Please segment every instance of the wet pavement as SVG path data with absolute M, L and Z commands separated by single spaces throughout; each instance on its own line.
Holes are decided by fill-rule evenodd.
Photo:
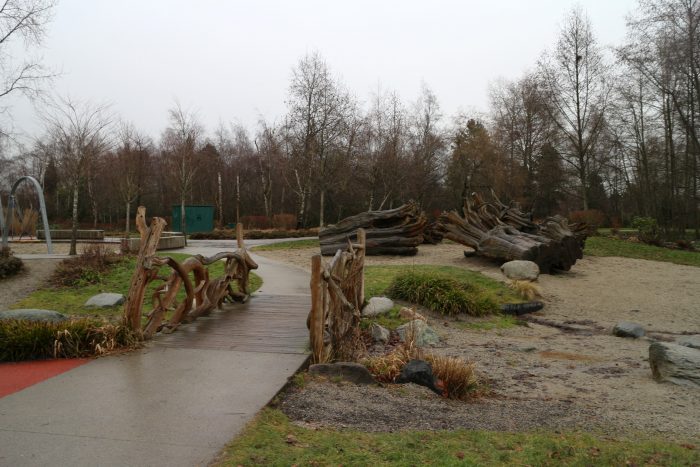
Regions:
M 263 286 L 246 305 L 229 305 L 180 329 L 171 335 L 157 337 L 145 349 L 123 355 L 100 358 L 0 398 L 0 465 L 17 466 L 54 465 L 87 466 L 184 466 L 207 465 L 262 407 L 268 403 L 307 359 L 307 334 L 305 322 L 309 307 L 309 276 L 304 270 L 254 256 L 260 267 L 256 272 L 263 278 Z M 234 248 L 235 242 L 193 241 L 183 252 L 207 255 Z

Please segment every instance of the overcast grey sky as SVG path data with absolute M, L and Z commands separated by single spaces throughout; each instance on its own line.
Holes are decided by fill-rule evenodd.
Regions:
M 577 2 L 572 0 L 354 1 L 284 1 L 60 0 L 42 51 L 46 65 L 63 73 L 52 86 L 54 92 L 80 99 L 112 103 L 114 112 L 156 138 L 167 124 L 167 111 L 177 97 L 184 107 L 194 109 L 210 134 L 220 122 L 238 122 L 253 130 L 259 118 L 278 119 L 285 114 L 285 101 L 292 68 L 303 54 L 318 49 L 332 70 L 361 101 L 367 101 L 378 86 L 398 92 L 407 102 L 416 99 L 422 80 L 436 93 L 446 118 L 462 110 L 486 110 L 489 84 L 499 78 L 515 79 L 534 65 L 544 49 L 554 45 L 563 17 Z M 617 45 L 625 36 L 625 17 L 636 6 L 636 0 L 582 0 L 578 2 L 589 15 L 601 45 Z M 42 125 L 27 101 L 13 99 L 15 129 L 33 135 L 40 131 Z

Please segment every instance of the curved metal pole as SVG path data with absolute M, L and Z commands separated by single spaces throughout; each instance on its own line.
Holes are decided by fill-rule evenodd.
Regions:
M 15 191 L 20 183 L 25 180 L 32 182 L 37 192 L 39 200 L 43 226 L 45 234 L 48 254 L 52 254 L 52 245 L 48 220 L 43 193 L 43 190 L 39 182 L 33 176 L 22 176 L 13 184 L 8 203 L 8 211 L 4 228 L 2 234 L 2 241 L 3 247 L 7 247 L 8 243 L 9 227 L 11 223 L 15 205 Z M 2 214 L 0 206 L 0 215 Z

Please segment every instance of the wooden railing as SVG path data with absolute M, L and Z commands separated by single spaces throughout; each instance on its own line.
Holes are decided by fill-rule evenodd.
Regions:
M 308 322 L 313 361 L 317 363 L 338 360 L 352 360 L 361 344 L 359 335 L 360 311 L 364 301 L 364 267 L 366 243 L 366 232 L 362 229 L 357 230 L 357 243 L 348 242 L 348 248 L 344 251 L 339 248 L 329 264 L 323 264 L 321 255 L 312 256 L 311 289 L 311 309 Z
M 245 302 L 248 298 L 249 271 L 258 267 L 244 248 L 242 230 L 238 230 L 238 247 L 235 251 L 218 253 L 208 258 L 199 255 L 193 256 L 180 263 L 172 257 L 155 255 L 160 236 L 166 223 L 162 218 L 154 217 L 149 228 L 145 221 L 145 208 L 139 207 L 137 212 L 136 225 L 141 235 L 141 240 L 136 266 L 124 308 L 124 323 L 131 329 L 142 333 L 143 337 L 147 339 L 159 331 L 172 331 L 184 322 L 189 322 L 218 308 L 226 301 L 234 301 Z M 152 294 L 153 309 L 148 315 L 145 324 L 142 323 L 143 302 L 147 286 L 156 279 L 163 282 Z M 209 270 L 205 267 L 225 259 L 224 275 L 218 278 L 210 279 Z M 173 271 L 166 277 L 158 274 L 161 267 L 168 265 Z M 176 298 L 179 290 L 184 287 L 185 299 L 178 305 Z M 237 284 L 237 292 L 231 287 L 234 280 Z M 166 321 L 166 314 L 171 311 L 171 316 Z M 191 272 L 194 278 L 194 284 L 189 276 Z

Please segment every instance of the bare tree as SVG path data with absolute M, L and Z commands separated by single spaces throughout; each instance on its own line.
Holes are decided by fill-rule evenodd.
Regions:
M 293 72 L 288 101 L 289 115 L 288 121 L 295 148 L 296 162 L 294 175 L 299 202 L 298 216 L 301 223 L 305 222 L 308 202 L 314 185 L 319 188 L 319 225 L 324 226 L 325 201 L 329 183 L 328 172 L 334 147 L 338 144 L 352 106 L 351 98 L 341 84 L 332 78 L 327 65 L 317 51 L 302 58 Z
M 566 19 L 554 52 L 545 55 L 539 64 L 539 73 L 543 84 L 545 96 L 544 102 L 549 113 L 562 134 L 562 142 L 560 152 L 567 163 L 575 169 L 580 185 L 580 194 L 584 211 L 588 209 L 588 184 L 591 173 L 596 167 L 596 143 L 603 129 L 612 87 L 607 79 L 608 68 L 594 36 L 589 19 L 584 12 L 577 8 L 571 11 Z
M 143 193 L 143 184 L 149 160 L 153 150 L 153 143 L 149 137 L 137 131 L 131 123 L 121 122 L 117 135 L 118 145 L 113 155 L 113 163 L 109 164 L 118 174 L 115 178 L 117 191 L 125 209 L 125 235 L 128 239 L 130 229 L 131 206 Z
M 55 0 L 5 0 L 0 7 L 0 98 L 19 92 L 34 98 L 39 92 L 43 82 L 53 75 L 43 67 L 38 59 L 30 55 L 32 47 L 41 45 L 45 35 L 46 27 L 51 18 L 55 4 Z M 15 53 L 22 51 L 18 58 Z
M 191 192 L 194 178 L 197 171 L 195 156 L 196 149 L 203 132 L 201 125 L 193 112 L 183 109 L 178 101 L 169 111 L 170 126 L 165 130 L 162 141 L 165 150 L 174 176 L 180 203 L 180 229 L 186 237 L 187 233 L 186 226 L 186 206 L 187 197 Z
M 109 147 L 109 127 L 112 122 L 112 117 L 109 112 L 109 106 L 76 101 L 66 98 L 51 105 L 44 116 L 49 131 L 56 143 L 59 161 L 72 192 L 72 230 L 70 250 L 71 255 L 77 254 L 76 247 L 78 223 L 78 199 L 80 186 L 85 179 L 92 160 L 104 152 Z

